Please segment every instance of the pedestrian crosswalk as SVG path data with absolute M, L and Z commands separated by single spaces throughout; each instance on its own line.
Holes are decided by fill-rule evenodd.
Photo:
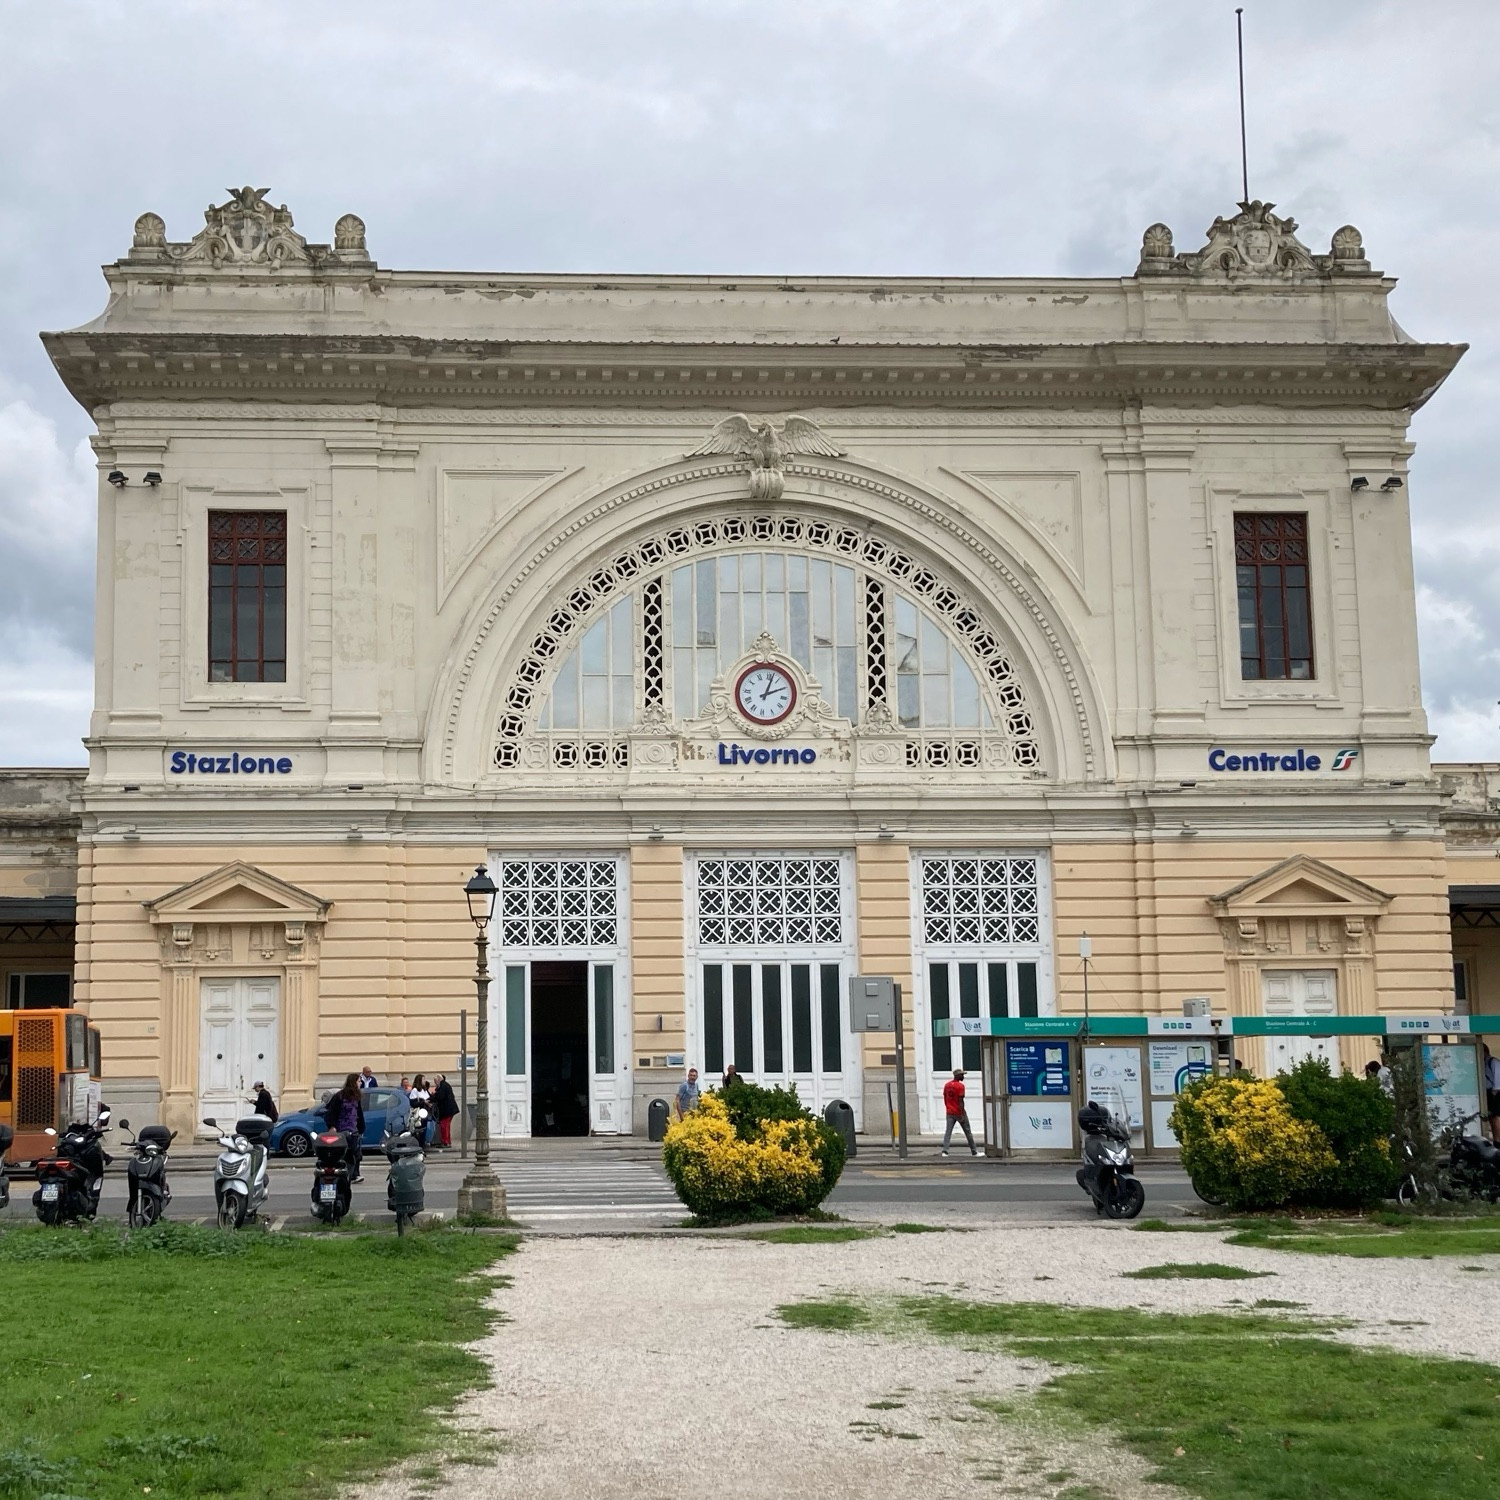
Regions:
M 505 1153 L 496 1163 L 498 1174 L 506 1187 L 509 1215 L 521 1224 L 542 1228 L 557 1228 L 583 1223 L 633 1228 L 664 1227 L 679 1224 L 688 1214 L 656 1161 L 607 1156 L 596 1151 L 561 1154 L 535 1152 L 535 1142 L 531 1152 Z

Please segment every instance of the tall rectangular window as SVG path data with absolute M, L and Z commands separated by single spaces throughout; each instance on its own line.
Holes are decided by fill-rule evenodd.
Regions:
M 1311 679 L 1313 672 L 1307 519 L 1306 514 L 1250 513 L 1235 515 L 1234 526 L 1242 678 L 1246 680 L 1279 679 Z
M 208 519 L 209 557 L 209 678 L 215 682 L 286 682 L 286 608 L 287 516 L 285 511 L 210 511 Z

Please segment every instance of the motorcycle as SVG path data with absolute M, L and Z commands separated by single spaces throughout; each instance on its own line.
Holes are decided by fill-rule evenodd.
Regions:
M 424 1208 L 425 1148 L 424 1144 L 428 1121 L 428 1110 L 418 1107 L 412 1111 L 408 1124 L 396 1134 L 386 1139 L 382 1147 L 389 1163 L 387 1182 L 387 1209 L 395 1214 L 398 1236 L 404 1235 L 405 1229 Z
M 76 1123 L 68 1126 L 58 1141 L 55 1156 L 34 1161 L 39 1185 L 32 1199 L 38 1219 L 48 1226 L 96 1217 L 106 1168 L 113 1159 L 104 1151 L 103 1135 L 109 1129 L 110 1113 L 108 1106 L 102 1106 L 94 1124 Z M 57 1138 L 57 1131 L 48 1126 L 45 1134 Z
M 1134 1174 L 1134 1164 L 1128 1128 L 1115 1119 L 1109 1111 L 1090 1099 L 1079 1112 L 1078 1123 L 1084 1134 L 1082 1165 L 1076 1174 L 1077 1184 L 1089 1194 L 1097 1212 L 1113 1219 L 1131 1219 L 1139 1214 L 1145 1202 L 1144 1188 Z
M 1472 1114 L 1458 1122 L 1450 1147 L 1445 1197 L 1456 1198 L 1486 1198 L 1492 1202 L 1500 1201 L 1500 1148 L 1487 1139 L 1462 1133 L 1471 1122 L 1483 1123 L 1480 1114 Z
M 326 1223 L 337 1225 L 349 1211 L 352 1199 L 353 1136 L 348 1132 L 328 1129 L 314 1138 L 314 1150 L 316 1163 L 311 1191 L 312 1212 L 315 1217 Z
M 256 1219 L 269 1198 L 269 1138 L 272 1122 L 263 1116 L 253 1115 L 238 1120 L 232 1133 L 220 1132 L 219 1143 L 222 1149 L 215 1166 L 213 1183 L 219 1227 L 238 1230 L 248 1221 Z M 202 1122 L 213 1130 L 221 1129 L 212 1116 Z
M 0 1211 L 9 1206 L 10 1188 L 7 1166 L 5 1157 L 14 1139 L 14 1133 L 12 1127 L 4 1123 L 0 1123 Z
M 161 1125 L 148 1125 L 126 1143 L 133 1153 L 128 1165 L 127 1223 L 131 1228 L 148 1227 L 162 1218 L 166 1206 L 172 1199 L 166 1178 L 167 1152 L 176 1133 Z M 131 1130 L 129 1121 L 121 1118 L 121 1130 Z

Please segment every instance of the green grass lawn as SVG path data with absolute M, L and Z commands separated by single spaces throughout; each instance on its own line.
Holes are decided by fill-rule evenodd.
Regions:
M 1331 1254 L 1367 1258 L 1429 1258 L 1440 1256 L 1500 1255 L 1500 1219 L 1465 1219 L 1383 1214 L 1370 1219 L 1354 1220 L 1319 1219 L 1313 1220 L 1272 1219 L 1260 1221 L 1239 1221 L 1226 1243 L 1315 1254 Z
M 1201 1262 L 1197 1263 L 1169 1263 L 1150 1266 L 1120 1273 L 1124 1277 L 1132 1279 L 1202 1279 L 1231 1280 L 1250 1279 L 1270 1276 L 1276 1273 L 1257 1271 L 1217 1262 Z
M 6 1294 L 5 1354 L 0 1371 L 0 1498 L 14 1500 L 59 1496 L 106 1500 L 140 1497 L 295 1497 L 332 1496 L 342 1484 L 423 1452 L 482 1461 L 482 1452 L 447 1426 L 442 1416 L 462 1393 L 487 1383 L 487 1367 L 460 1345 L 481 1338 L 493 1320 L 484 1303 L 496 1279 L 488 1268 L 516 1247 L 513 1238 L 435 1230 L 405 1236 L 294 1237 L 169 1225 L 130 1234 L 103 1223 L 86 1231 L 18 1227 L 0 1233 L 0 1283 Z
M 1408 1500 L 1433 1495 L 1449 1500 L 1490 1500 L 1500 1449 L 1500 1370 L 1484 1365 L 1356 1349 L 1319 1336 L 1328 1324 L 1246 1313 L 1160 1315 L 1133 1310 L 1078 1309 L 1041 1304 L 987 1304 L 931 1296 L 873 1305 L 839 1300 L 795 1304 L 778 1310 L 783 1319 L 799 1327 L 912 1329 L 968 1347 L 992 1338 L 1018 1354 L 1066 1366 L 1031 1404 L 1008 1395 L 1002 1404 L 976 1396 L 973 1405 L 1000 1420 L 1036 1421 L 1036 1410 L 1060 1426 L 1102 1426 L 1156 1467 L 1154 1477 L 1207 1500 L 1316 1500 L 1357 1495 L 1363 1500 Z M 1090 1476 L 1109 1494 L 1108 1474 Z
M 744 1238 L 779 1244 L 811 1244 L 842 1243 L 875 1237 L 877 1231 L 865 1227 L 850 1225 L 819 1225 L 793 1224 L 747 1233 Z

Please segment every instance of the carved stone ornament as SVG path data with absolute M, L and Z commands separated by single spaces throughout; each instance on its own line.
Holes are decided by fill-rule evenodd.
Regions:
M 168 242 L 163 219 L 154 213 L 141 214 L 135 224 L 129 261 L 163 261 L 188 267 L 280 269 L 286 267 L 328 268 L 344 266 L 373 268 L 366 246 L 364 222 L 353 214 L 345 214 L 336 225 L 334 246 L 310 244 L 294 229 L 292 216 L 286 205 L 276 206 L 266 200 L 267 189 L 246 186 L 229 189 L 229 200 L 205 210 L 205 226 L 189 243 Z
M 1313 255 L 1297 237 L 1295 219 L 1275 215 L 1273 202 L 1252 200 L 1239 203 L 1239 213 L 1230 218 L 1216 217 L 1207 234 L 1207 244 L 1198 252 L 1174 254 L 1170 228 L 1163 224 L 1154 224 L 1145 231 L 1137 276 L 1189 276 L 1205 278 L 1302 280 L 1352 274 L 1373 275 L 1364 254 L 1360 231 L 1346 224 L 1335 233 L 1329 255 Z
M 721 454 L 743 455 L 749 458 L 749 493 L 757 501 L 778 501 L 784 492 L 784 470 L 789 455 L 806 453 L 839 458 L 844 453 L 827 439 L 815 423 L 803 417 L 792 414 L 779 423 L 769 420 L 752 421 L 741 413 L 720 420 L 703 444 L 687 453 L 688 458 Z

